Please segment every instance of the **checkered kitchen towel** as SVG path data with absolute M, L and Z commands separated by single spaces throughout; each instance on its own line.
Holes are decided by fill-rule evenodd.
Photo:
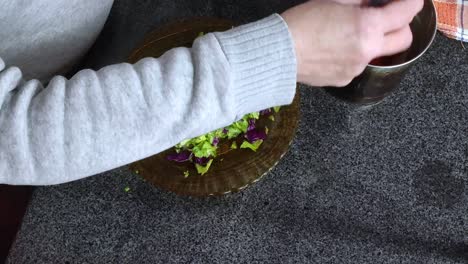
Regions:
M 438 15 L 438 29 L 443 33 L 449 37 L 468 42 L 468 0 L 434 0 Z

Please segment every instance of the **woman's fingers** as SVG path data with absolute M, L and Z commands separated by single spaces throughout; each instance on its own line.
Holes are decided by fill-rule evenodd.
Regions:
M 386 34 L 401 29 L 410 24 L 413 19 L 422 9 L 424 5 L 424 0 L 400 0 L 396 1 L 393 1 L 386 5 L 382 7 L 370 8 L 369 12 L 374 13 L 371 15 L 375 16 L 377 22 L 382 29 Z
M 381 52 L 380 56 L 387 56 L 396 54 L 406 50 L 412 45 L 413 35 L 409 25 L 408 25 L 403 28 L 385 35 L 384 40 L 384 45 Z

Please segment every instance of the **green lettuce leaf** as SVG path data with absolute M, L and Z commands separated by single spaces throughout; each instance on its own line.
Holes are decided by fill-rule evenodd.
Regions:
M 223 134 L 223 129 L 219 129 L 215 131 L 214 132 L 214 136 L 220 139 L 226 138 L 227 136 L 224 132 Z
M 197 171 L 199 174 L 203 175 L 207 173 L 213 161 L 213 159 L 212 159 L 204 166 L 197 164 L 195 164 Z
M 227 128 L 228 132 L 227 135 L 229 139 L 235 138 L 236 137 L 243 132 L 242 131 L 242 130 L 236 127 L 232 126 L 231 126 Z
M 242 119 L 232 124 L 232 127 L 234 127 L 240 130 L 244 133 L 247 132 L 247 131 L 249 124 L 247 119 Z
M 187 139 L 182 141 L 174 147 L 176 147 L 176 151 L 177 150 L 181 151 L 179 150 L 183 148 L 191 141 L 191 139 Z
M 233 142 L 232 143 L 230 148 L 233 149 L 237 149 L 238 147 L 236 142 L 235 141 Z
M 194 147 L 193 147 L 192 151 L 195 156 L 196 157 L 200 158 L 204 157 L 207 158 L 212 157 L 216 157 L 216 155 L 217 147 L 212 145 L 209 141 L 205 141 L 198 144 Z
M 260 113 L 258 112 L 254 112 L 249 114 L 248 113 L 245 117 L 244 115 L 244 119 L 248 120 L 249 119 L 259 119 L 260 115 Z
M 252 143 L 248 142 L 249 141 L 244 141 L 240 147 L 241 149 L 245 149 L 247 148 L 253 150 L 255 153 L 257 150 L 263 142 L 263 140 L 258 140 Z

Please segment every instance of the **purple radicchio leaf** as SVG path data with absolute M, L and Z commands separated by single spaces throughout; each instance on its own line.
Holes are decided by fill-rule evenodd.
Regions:
M 194 157 L 194 161 L 195 163 L 203 166 L 207 164 L 208 163 L 210 159 L 205 157 L 199 158 L 198 157 Z
M 212 144 L 213 146 L 217 146 L 219 143 L 219 138 L 217 137 L 216 136 L 213 140 Z
M 188 151 L 181 151 L 183 152 L 171 154 L 167 156 L 167 159 L 171 161 L 182 162 L 184 162 L 189 161 L 192 155 L 192 153 Z
M 255 119 L 249 119 L 248 124 L 249 124 L 247 130 L 247 131 L 251 131 L 255 129 Z
M 260 115 L 264 116 L 268 116 L 268 115 L 272 114 L 272 110 L 270 108 L 260 111 Z
M 248 142 L 252 143 L 259 140 L 263 140 L 266 139 L 266 135 L 265 131 L 253 130 L 251 130 L 246 133 L 245 138 L 246 138 Z

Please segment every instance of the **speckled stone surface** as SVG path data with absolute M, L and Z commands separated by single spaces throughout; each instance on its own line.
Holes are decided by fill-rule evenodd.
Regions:
M 468 52 L 460 44 L 439 35 L 430 51 L 412 70 L 394 95 L 375 107 L 364 109 L 336 101 L 321 90 L 302 87 L 302 118 L 296 138 L 289 152 L 274 170 L 260 182 L 240 193 L 219 198 L 205 199 L 181 198 L 154 188 L 124 168 L 75 182 L 58 186 L 37 188 L 16 241 L 11 250 L 8 263 L 468 263 Z M 211 15 L 247 22 L 284 9 L 294 3 L 278 0 L 252 0 L 246 1 L 219 0 L 205 1 L 183 0 L 148 1 L 118 0 L 106 27 L 86 64 L 95 68 L 106 64 L 123 60 L 146 33 L 156 26 L 177 18 L 198 15 Z M 132 189 L 129 193 L 123 192 L 126 185 Z

